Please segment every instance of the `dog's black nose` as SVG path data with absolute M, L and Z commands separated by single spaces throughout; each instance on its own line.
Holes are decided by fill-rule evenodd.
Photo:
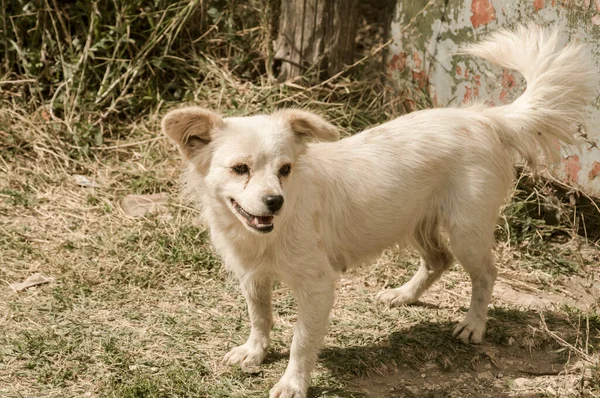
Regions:
M 271 196 L 267 196 L 263 199 L 265 203 L 271 212 L 275 212 L 279 210 L 282 206 L 284 202 L 284 200 L 283 196 L 279 195 L 275 195 Z

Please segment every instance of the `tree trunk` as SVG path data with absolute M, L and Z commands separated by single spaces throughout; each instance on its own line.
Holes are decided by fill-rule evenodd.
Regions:
M 340 71 L 345 65 L 353 62 L 353 57 L 358 19 L 358 0 L 282 0 L 278 39 L 275 45 L 275 60 L 281 61 L 281 70 L 278 78 L 284 80 L 299 76 L 307 72 L 318 74 L 326 73 L 329 77 Z

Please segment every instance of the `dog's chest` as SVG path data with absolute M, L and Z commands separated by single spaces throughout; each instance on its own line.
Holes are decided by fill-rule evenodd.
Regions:
M 224 262 L 226 268 L 238 274 L 242 274 L 250 272 L 272 273 L 276 268 L 276 264 L 279 262 L 277 253 L 274 249 L 275 245 L 269 244 L 263 240 L 243 238 L 233 239 L 218 233 L 213 233 L 212 239 L 214 245 Z

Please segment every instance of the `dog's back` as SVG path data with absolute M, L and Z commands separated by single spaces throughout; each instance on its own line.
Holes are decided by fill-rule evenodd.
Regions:
M 435 109 L 415 112 L 338 142 L 313 145 L 304 161 L 314 169 L 309 178 L 318 180 L 331 212 L 331 249 L 361 261 L 377 254 L 392 241 L 401 242 L 412 239 L 422 224 L 434 220 L 450 229 L 474 219 L 484 230 L 477 234 L 491 237 L 498 211 L 510 189 L 513 177 L 513 165 L 517 154 L 535 167 L 542 152 L 551 161 L 559 155 L 560 143 L 572 143 L 576 124 L 585 120 L 585 106 L 591 102 L 593 79 L 584 48 L 574 42 L 560 49 L 557 35 L 531 25 L 512 32 L 502 31 L 496 33 L 487 41 L 468 47 L 464 51 L 520 71 L 527 79 L 528 87 L 524 94 L 512 103 L 504 106 L 490 107 L 479 104 L 463 108 Z

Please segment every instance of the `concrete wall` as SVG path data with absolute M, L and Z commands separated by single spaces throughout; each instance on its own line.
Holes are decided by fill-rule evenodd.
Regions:
M 520 75 L 468 57 L 451 55 L 458 45 L 475 40 L 498 27 L 510 27 L 516 24 L 531 21 L 560 28 L 563 42 L 574 39 L 587 43 L 592 55 L 594 67 L 600 77 L 600 0 L 398 0 L 390 32 L 394 40 L 389 52 L 388 73 L 400 87 L 408 79 L 424 93 L 433 106 L 458 105 L 476 99 L 488 101 L 492 105 L 499 105 L 509 102 L 524 90 L 524 82 Z M 587 129 L 580 134 L 582 142 L 581 149 L 570 149 L 564 152 L 562 163 L 553 167 L 553 174 L 562 181 L 577 185 L 588 193 L 600 198 L 600 85 L 593 103 L 589 105 L 590 117 Z

